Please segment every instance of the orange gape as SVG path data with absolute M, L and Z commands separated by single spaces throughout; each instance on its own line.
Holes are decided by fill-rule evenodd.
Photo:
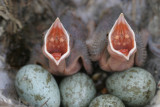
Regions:
M 120 22 L 116 24 L 111 37 L 112 44 L 114 49 L 118 51 L 127 56 L 128 55 L 130 50 L 134 47 L 134 43 L 133 36 L 127 25 L 123 22 Z
M 52 27 L 51 31 L 49 33 L 47 40 L 47 51 L 57 60 L 59 60 L 63 54 L 67 52 L 67 44 L 68 46 L 67 41 L 67 37 L 66 37 L 64 32 L 62 27 L 61 29 L 59 26 L 55 26 L 57 27 Z

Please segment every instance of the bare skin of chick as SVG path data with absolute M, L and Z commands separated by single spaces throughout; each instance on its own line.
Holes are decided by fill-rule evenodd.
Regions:
M 87 30 L 84 24 L 80 19 L 75 16 L 73 12 L 68 12 L 68 11 L 60 17 L 61 21 L 58 18 L 58 22 L 54 22 L 59 24 L 61 25 L 55 26 L 55 23 L 51 28 L 56 28 L 56 30 L 52 30 L 52 32 L 45 35 L 48 41 L 46 41 L 46 45 L 44 42 L 43 51 L 44 55 L 49 59 L 49 71 L 54 74 L 57 75 L 71 75 L 79 71 L 81 69 L 82 65 L 88 73 L 91 73 L 92 69 L 92 67 L 90 59 L 89 59 L 87 47 L 85 41 L 87 34 Z M 46 46 L 46 50 L 45 48 Z
M 87 41 L 87 46 L 88 46 L 91 58 L 94 61 L 98 61 L 99 63 L 100 68 L 106 71 L 122 71 L 127 69 L 133 66 L 134 64 L 138 66 L 142 66 L 144 63 L 146 59 L 146 46 L 144 45 L 145 41 L 143 42 L 140 35 L 139 35 L 132 33 L 132 30 L 128 27 L 130 27 L 128 23 L 125 24 L 125 26 L 120 25 L 117 30 L 114 30 L 114 31 L 111 35 L 111 37 L 115 37 L 113 40 L 113 41 L 108 40 L 108 35 L 112 29 L 114 29 L 116 29 L 117 24 L 114 22 L 117 20 L 120 22 L 124 21 L 124 23 L 128 21 L 129 20 L 125 20 L 124 15 L 122 18 L 120 14 L 123 11 L 117 6 L 118 7 L 113 7 L 106 12 L 100 21 L 95 31 L 92 36 L 91 35 Z M 117 38 L 123 37 L 129 37 L 130 42 L 127 42 L 129 40 L 124 41 L 126 39 L 122 38 L 123 41 L 115 41 L 120 39 Z M 137 48 L 128 56 L 129 52 L 135 47 Z M 118 43 L 125 45 L 126 45 L 125 47 L 121 46 L 119 48 Z M 122 34 L 124 35 L 120 36 L 118 32 L 120 31 L 124 32 Z M 117 36 L 113 36 L 117 33 L 118 34 Z M 135 40 L 135 44 L 133 46 L 133 44 Z M 116 24 L 113 28 L 114 23 Z M 129 36 L 128 33 L 125 32 L 129 32 Z M 116 45 L 114 44 L 115 42 L 116 44 Z M 127 43 L 128 43 L 127 46 L 126 43 Z M 128 58 L 126 57 L 127 55 L 128 57 Z M 134 28 L 132 25 L 131 26 Z M 121 29 L 123 30 L 118 30 Z M 115 46 L 110 46 L 113 45 Z

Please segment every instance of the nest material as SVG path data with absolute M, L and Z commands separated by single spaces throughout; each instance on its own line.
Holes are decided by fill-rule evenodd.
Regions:
M 0 72 L 6 70 L 10 78 L 14 81 L 14 77 L 18 68 L 26 64 L 31 58 L 33 60 L 29 63 L 34 63 L 35 52 L 34 50 L 40 51 L 41 46 L 42 34 L 51 24 L 58 15 L 64 11 L 66 7 L 71 7 L 75 9 L 77 13 L 83 20 L 87 25 L 89 20 L 89 19 L 93 17 L 91 21 L 96 23 L 98 19 L 97 15 L 100 15 L 101 10 L 107 10 L 109 5 L 105 5 L 106 0 L 102 0 L 98 3 L 97 0 L 90 0 L 81 4 L 76 4 L 75 0 L 70 0 L 73 2 L 66 2 L 66 0 L 62 0 L 63 2 L 59 0 L 22 0 L 0 0 L 0 51 L 0 63 L 3 62 L 4 69 L 0 67 Z M 119 3 L 119 5 L 124 6 L 124 10 L 128 10 L 126 14 L 140 27 L 147 27 L 148 23 L 152 18 L 151 16 L 157 15 L 159 18 L 160 10 L 160 4 L 159 0 L 149 1 L 151 0 L 144 1 L 146 0 L 140 0 L 138 4 L 133 0 L 129 2 L 125 0 L 121 2 L 116 3 L 111 0 L 107 1 L 113 5 L 117 5 Z M 25 107 L 17 96 L 15 90 L 11 91 L 7 89 L 4 92 L 4 89 L 0 89 L 0 106 L 23 106 Z M 4 55 L 5 54 L 15 52 L 15 49 L 19 49 L 20 52 L 25 52 L 24 50 L 20 50 L 24 47 L 31 52 L 30 56 L 22 65 L 12 65 L 9 61 L 8 63 L 4 63 L 7 57 L 10 61 L 16 54 L 8 54 L 8 56 Z M 149 57 L 147 64 L 155 64 L 151 69 L 147 69 L 152 72 L 156 72 L 160 73 L 157 69 L 160 70 L 156 65 L 160 60 L 155 60 Z M 104 89 L 104 78 L 100 81 L 99 77 L 96 84 L 98 92 L 99 90 Z M 142 5 L 143 9 L 141 10 L 148 10 L 141 12 L 136 11 L 139 5 Z M 157 82 L 160 78 L 156 76 L 155 74 Z M 147 11 L 150 9 L 146 9 L 146 7 L 152 9 L 151 11 Z M 21 59 L 19 56 L 20 59 L 16 58 L 20 63 Z M 17 69 L 13 69 L 13 66 L 17 68 Z M 14 83 L 10 86 L 14 87 Z M 138 16 L 144 16 L 142 18 Z M 23 46 L 20 49 L 19 46 Z M 10 62 L 14 63 L 14 59 L 13 61 Z M 92 32 L 94 29 L 92 27 Z M 1 58 L 1 54 L 3 54 L 2 57 Z M 147 65 L 146 68 L 150 66 Z M 98 88 L 102 86 L 101 89 Z M 10 95 L 5 93 L 10 93 Z M 23 42 L 23 45 L 20 43 Z M 99 84 L 102 83 L 103 85 Z

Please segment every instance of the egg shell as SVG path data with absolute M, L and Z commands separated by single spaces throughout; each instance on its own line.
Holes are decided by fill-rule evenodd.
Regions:
M 93 82 L 86 74 L 82 73 L 78 73 L 76 74 L 75 74 L 71 76 L 64 78 L 60 84 L 60 89 L 62 101 L 63 106 L 66 107 L 87 107 L 92 99 L 93 99 L 96 93 L 96 90 Z
M 34 106 L 39 107 L 43 105 L 43 107 L 59 107 L 60 103 L 60 95 L 58 86 L 55 80 L 50 73 L 41 67 L 42 66 L 36 65 L 27 65 L 23 67 L 18 71 L 18 72 L 16 76 L 15 82 L 15 86 L 18 94 L 21 99 L 27 102 L 31 105 Z
M 153 97 L 155 94 L 156 88 L 156 84 L 153 77 L 150 73 L 143 69 L 137 67 L 133 67 L 123 72 L 115 73 L 108 78 L 107 78 L 106 82 L 106 86 L 109 93 L 116 96 L 122 100 L 126 105 L 131 106 L 137 107 L 146 105 Z
M 125 106 L 121 100 L 119 98 L 109 94 L 105 94 L 107 95 L 101 95 L 93 99 L 89 106 L 90 107 L 125 107 Z

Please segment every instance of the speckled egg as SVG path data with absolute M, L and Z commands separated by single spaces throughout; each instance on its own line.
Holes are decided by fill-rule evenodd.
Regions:
M 93 99 L 96 93 L 96 89 L 95 89 L 93 81 L 85 74 L 83 73 L 79 73 L 75 74 L 71 76 L 64 78 L 60 84 L 60 90 L 62 98 L 62 103 L 64 107 L 87 107 L 92 99 Z
M 43 105 L 43 107 L 59 107 L 60 103 L 60 95 L 58 86 L 55 80 L 51 74 L 40 66 L 36 65 L 27 65 L 23 67 L 22 67 L 18 72 L 16 76 L 15 82 L 15 86 L 18 94 L 20 98 L 21 99 L 27 102 L 31 105 L 34 106 L 39 107 Z
M 118 98 L 112 95 L 106 94 L 107 95 L 102 95 L 97 97 L 90 103 L 89 107 L 125 107 L 125 106 L 122 101 Z
M 134 107 L 142 106 L 146 105 L 153 97 L 155 94 L 156 88 L 156 84 L 153 77 L 150 73 L 143 69 L 137 67 L 133 67 L 123 72 L 115 73 L 108 78 L 107 78 L 106 82 L 106 86 L 109 93 L 116 96 L 122 100 L 126 105 L 131 106 L 136 106 Z

